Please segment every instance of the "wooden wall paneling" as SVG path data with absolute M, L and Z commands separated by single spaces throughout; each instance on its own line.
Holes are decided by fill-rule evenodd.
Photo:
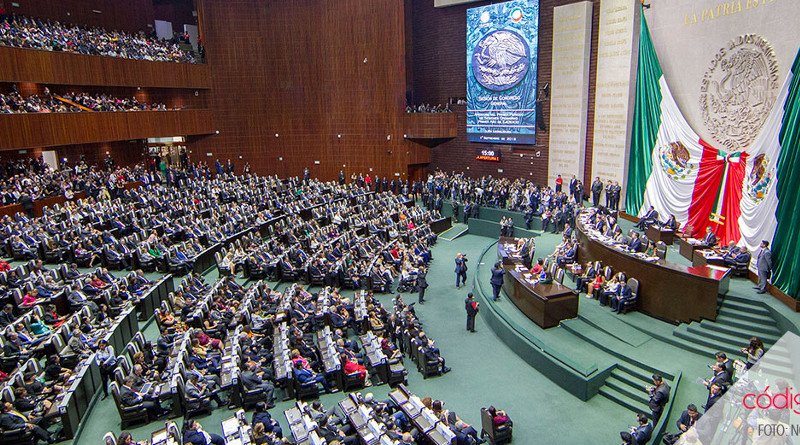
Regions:
M 33 147 L 42 147 L 149 138 L 201 134 L 209 134 L 214 131 L 213 116 L 209 110 L 186 110 L 178 111 L 126 112 L 88 113 L 56 113 L 0 115 L 0 134 L 8 135 L 0 140 L 0 150 L 9 150 Z
M 219 135 L 192 141 L 192 152 L 214 154 L 209 160 L 244 157 L 237 166 L 249 159 L 253 171 L 266 174 L 299 175 L 306 166 L 317 176 L 332 180 L 342 168 L 347 173 L 372 171 L 383 177 L 406 172 L 409 153 L 402 138 L 405 95 L 405 42 L 404 5 L 402 0 L 376 1 L 343 0 L 337 1 L 309 0 L 297 2 L 266 2 L 254 0 L 235 0 L 225 3 L 197 0 L 198 15 L 212 73 L 212 87 L 208 99 Z M 229 32 L 235 23 L 236 33 Z
M 0 82 L 27 82 L 74 85 L 97 85 L 143 87 L 181 88 L 208 89 L 211 85 L 209 67 L 204 64 L 196 64 L 165 62 L 157 62 L 78 54 L 63 53 L 20 48 L 0 47 Z

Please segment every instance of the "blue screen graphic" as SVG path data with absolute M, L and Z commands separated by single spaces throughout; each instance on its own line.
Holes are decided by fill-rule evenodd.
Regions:
M 487 143 L 535 144 L 539 1 L 535 0 L 515 0 L 507 2 L 469 9 L 467 15 L 467 135 L 469 141 Z

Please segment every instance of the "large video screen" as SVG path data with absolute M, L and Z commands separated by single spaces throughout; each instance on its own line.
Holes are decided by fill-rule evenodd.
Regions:
M 539 7 L 539 0 L 514 0 L 507 2 L 469 9 L 467 13 L 467 135 L 469 141 L 488 143 L 535 144 Z

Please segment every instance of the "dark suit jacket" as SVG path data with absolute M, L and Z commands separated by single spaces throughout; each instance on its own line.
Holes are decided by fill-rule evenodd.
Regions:
M 504 279 L 503 275 L 505 274 L 505 270 L 501 268 L 493 268 L 491 272 L 492 272 L 492 276 L 490 282 L 493 285 L 502 285 Z
M 471 301 L 468 297 L 465 301 L 465 308 L 468 316 L 470 317 L 474 317 L 478 312 L 478 310 L 474 301 L 475 300 Z
M 703 240 L 703 244 L 704 244 L 708 246 L 712 246 L 716 245 L 717 241 L 717 239 L 714 233 L 712 232 L 707 234 L 705 238 Z
M 428 284 L 426 278 L 426 272 L 424 271 L 420 271 L 417 276 L 417 285 L 418 287 L 423 289 L 428 287 Z
M 692 426 L 693 422 L 690 415 L 689 416 L 688 410 L 684 410 L 679 419 L 676 423 L 676 425 L 680 431 L 680 425 Z M 696 421 L 695 419 L 694 424 L 698 420 L 702 417 L 702 414 L 698 413 L 698 416 Z
M 629 240 L 628 246 L 631 250 L 636 251 L 638 251 L 641 247 L 641 240 L 637 238 L 633 239 L 632 238 L 630 242 Z
M 260 385 L 263 384 L 263 380 L 256 374 L 251 371 L 243 371 L 239 377 L 245 387 L 249 390 L 254 389 Z
M 131 389 L 124 385 L 119 388 L 120 401 L 123 406 L 132 406 L 137 404 L 142 401 L 141 397 L 135 392 Z
M 205 436 L 200 431 L 194 430 L 186 430 L 183 436 L 183 443 L 190 443 L 193 445 L 208 445 Z
M 18 416 L 14 415 L 10 413 L 0 413 L 0 427 L 4 430 L 11 430 L 15 429 L 24 428 L 27 422 Z
M 644 425 L 640 425 L 632 434 L 634 441 L 639 444 L 643 444 L 647 443 L 650 439 L 652 435 L 653 429 L 653 425 L 649 422 Z
M 464 258 L 460 259 L 456 258 L 455 261 L 455 273 L 464 272 L 467 270 L 466 259 Z
M 649 405 L 651 411 L 661 411 L 668 401 L 669 399 L 670 388 L 667 384 L 662 382 L 662 383 L 653 393 L 650 398 Z

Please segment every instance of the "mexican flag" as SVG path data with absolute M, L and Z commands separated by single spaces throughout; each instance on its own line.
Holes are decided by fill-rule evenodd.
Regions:
M 693 236 L 702 238 L 706 227 L 711 227 L 721 244 L 733 241 L 750 249 L 755 259 L 761 240 L 771 241 L 773 255 L 773 283 L 797 299 L 800 289 L 800 229 L 800 77 L 800 53 L 796 57 L 792 69 L 778 94 L 775 104 L 758 135 L 751 145 L 741 152 L 725 152 L 702 140 L 692 129 L 679 110 L 666 82 L 652 42 L 645 18 L 642 13 L 639 46 L 639 61 L 629 162 L 626 210 L 641 217 L 652 205 L 664 221 L 672 213 L 685 229 L 691 226 Z

